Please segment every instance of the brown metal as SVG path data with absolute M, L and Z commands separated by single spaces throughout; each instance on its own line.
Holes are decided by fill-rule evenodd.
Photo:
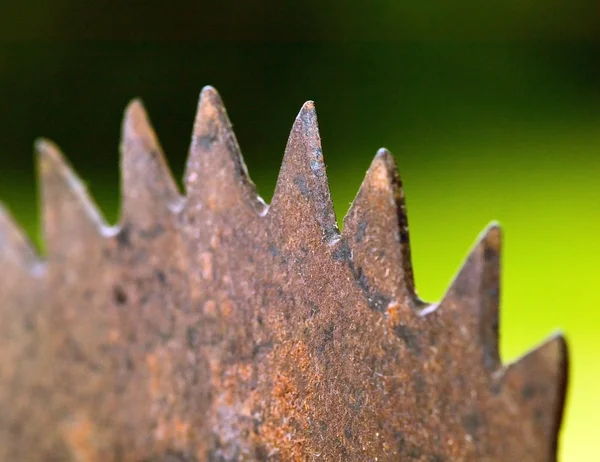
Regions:
M 414 289 L 403 191 L 392 156 L 380 149 L 339 232 L 331 202 L 313 102 L 306 103 L 294 122 L 271 206 L 260 200 L 248 175 L 224 108 L 214 88 L 202 90 L 185 177 L 185 197 L 179 194 L 141 104 L 135 100 L 126 110 L 122 147 L 122 216 L 118 227 L 106 226 L 83 186 L 50 141 L 38 142 L 46 250 L 45 262 L 37 258 L 5 212 L 0 214 L 0 461 L 122 462 L 243 461 L 554 461 L 567 377 L 567 356 L 564 338 L 558 334 L 514 364 L 503 366 L 498 355 L 498 324 L 500 229 L 493 224 L 482 235 L 439 305 L 420 301 Z

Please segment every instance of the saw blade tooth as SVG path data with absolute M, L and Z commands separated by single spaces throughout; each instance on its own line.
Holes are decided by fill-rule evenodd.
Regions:
M 201 92 L 194 125 L 192 141 L 184 179 L 188 200 L 192 209 L 197 205 L 216 211 L 222 210 L 229 212 L 237 207 L 248 204 L 260 214 L 265 213 L 266 205 L 256 192 L 256 188 L 250 178 L 228 116 L 220 96 L 214 88 L 207 86 Z
M 440 304 L 441 315 L 448 311 L 454 311 L 457 319 L 461 320 L 461 328 L 467 329 L 471 335 L 481 347 L 483 364 L 489 371 L 496 371 L 501 365 L 499 354 L 499 302 L 500 280 L 500 258 L 502 234 L 500 226 L 496 223 L 492 223 L 485 230 L 463 264 Z
M 96 205 L 90 197 L 84 184 L 67 164 L 59 150 L 51 141 L 41 139 L 37 141 L 35 146 L 38 154 L 40 185 L 42 195 L 43 215 L 43 227 L 47 252 L 49 256 L 56 252 L 76 255 L 83 250 L 79 246 L 92 241 L 89 236 L 102 236 L 104 231 L 108 232 L 108 228 Z
M 288 233 L 293 233 L 295 229 L 305 229 L 312 224 L 316 224 L 324 240 L 329 243 L 337 242 L 340 237 L 329 187 L 323 155 L 315 107 L 313 101 L 308 101 L 302 107 L 293 125 L 288 141 L 276 185 L 271 206 L 274 215 L 283 217 L 281 225 L 285 226 Z
M 517 424 L 528 426 L 533 429 L 532 434 L 541 441 L 539 447 L 549 447 L 548 460 L 552 460 L 556 453 L 558 436 L 562 419 L 568 379 L 568 348 L 564 335 L 557 333 L 544 343 L 505 368 L 499 376 L 501 394 L 517 405 L 516 409 L 520 414 Z
M 0 203 L 0 268 L 13 268 L 18 267 L 29 271 L 40 263 L 40 259 L 34 249 L 26 235 L 2 203 Z
M 353 263 L 356 270 L 360 269 L 362 273 L 369 281 L 369 286 L 392 297 L 397 301 L 406 302 L 410 306 L 415 298 L 415 294 L 410 249 L 408 225 L 403 188 L 393 156 L 385 149 L 380 149 L 371 164 L 360 188 L 344 220 L 343 236 L 347 239 L 352 251 Z
M 135 220 L 150 226 L 155 224 L 157 214 L 162 214 L 170 207 L 174 207 L 180 202 L 181 198 L 157 137 L 141 101 L 136 99 L 131 102 L 126 109 L 122 127 L 121 153 L 122 189 L 122 221 Z

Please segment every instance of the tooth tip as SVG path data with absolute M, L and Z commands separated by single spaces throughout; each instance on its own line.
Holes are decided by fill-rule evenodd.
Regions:
M 38 261 L 38 257 L 28 237 L 6 206 L 0 201 L 0 244 L 0 260 L 3 260 L 3 252 L 8 251 L 9 256 L 12 253 L 18 256 L 19 262 L 28 265 L 33 265 Z
M 379 158 L 387 161 L 389 159 L 393 160 L 393 157 L 390 151 L 386 148 L 382 147 L 383 148 L 379 148 L 376 154 L 375 158 Z
M 367 176 L 371 175 L 373 171 L 382 168 L 387 172 L 388 176 L 388 181 L 392 182 L 394 178 L 398 178 L 398 172 L 397 165 L 393 156 L 390 151 L 384 148 L 380 148 L 377 152 L 372 162 L 368 172 L 367 171 Z
M 539 363 L 546 367 L 550 374 L 560 378 L 561 377 L 566 378 L 568 363 L 568 345 L 565 337 L 562 332 L 557 332 L 550 337 L 521 358 L 515 364 L 532 364 L 532 362 Z
M 314 102 L 311 100 L 304 102 L 298 114 L 297 119 L 297 123 L 302 122 L 308 126 L 316 124 L 316 110 Z
M 233 203 L 237 203 L 242 207 L 250 206 L 262 212 L 264 203 L 258 199 L 255 187 L 250 179 L 223 101 L 217 91 L 211 86 L 206 86 L 201 91 L 193 127 L 192 138 L 184 176 L 184 181 L 186 193 L 191 203 L 202 203 L 211 202 L 212 211 L 216 211 L 222 205 L 230 208 Z M 225 190 L 229 191 L 226 195 Z
M 45 138 L 39 138 L 34 143 L 34 147 L 42 173 L 46 173 L 48 171 L 57 170 L 61 170 L 66 166 L 66 161 L 62 153 L 55 143 Z
M 288 141 L 288 148 L 291 141 L 303 143 L 310 148 L 307 150 L 301 150 L 303 154 L 309 156 L 313 155 L 315 150 L 321 150 L 321 143 L 317 117 L 314 102 L 309 100 L 303 104 L 296 118 L 292 128 L 292 132 Z M 289 149 L 286 149 L 286 154 L 284 158 L 284 163 L 290 153 Z
M 214 108 L 210 111 L 214 113 L 215 109 L 219 111 L 223 111 L 223 102 L 221 96 L 215 88 L 211 86 L 204 86 L 200 93 L 198 108 L 199 106 L 198 115 L 203 114 L 209 108 Z
M 392 157 L 390 152 L 384 149 L 379 149 L 376 154 L 374 158 L 373 162 L 379 162 L 384 164 L 388 167 L 392 162 L 393 164 L 393 157 Z
M 140 125 L 148 125 L 147 115 L 143 104 L 140 99 L 137 98 L 130 101 L 125 110 L 125 115 L 123 125 L 123 131 L 126 137 L 132 135 L 138 132 Z
M 35 147 L 38 157 L 38 165 L 44 213 L 49 222 L 63 221 L 65 226 L 70 225 L 69 221 L 91 222 L 97 230 L 105 226 L 105 221 L 94 202 L 88 194 L 86 186 L 73 169 L 60 150 L 53 142 L 46 139 L 41 138 L 35 141 Z M 66 213 L 69 209 L 69 216 L 59 216 L 63 213 Z M 48 240 L 49 231 L 45 233 Z
M 493 220 L 485 229 L 480 240 L 480 244 L 484 246 L 487 249 L 491 249 L 498 252 L 500 250 L 502 242 L 502 236 L 503 234 L 502 229 L 499 223 Z
M 204 134 L 205 136 L 209 131 L 212 137 L 217 128 L 214 124 L 216 120 L 220 126 L 222 121 L 227 119 L 225 108 L 222 100 L 218 92 L 211 86 L 205 86 L 202 90 L 200 94 L 194 125 L 194 137 Z
M 142 111 L 144 110 L 144 106 L 142 101 L 141 98 L 133 98 L 128 104 L 126 108 L 126 112 L 127 114 L 138 111 Z
M 35 151 L 39 153 L 43 152 L 47 150 L 47 143 L 50 141 L 46 139 L 41 137 L 37 138 L 34 142 L 34 147 Z
M 561 384 L 566 378 L 568 366 L 568 344 L 564 335 L 562 332 L 557 332 L 513 363 L 509 365 L 509 369 L 514 367 L 527 370 L 535 370 L 534 367 L 542 367 L 548 374 L 559 378 L 559 382 L 557 386 L 565 388 Z
M 393 194 L 394 214 L 397 214 L 399 208 L 403 208 L 403 195 L 401 192 L 401 186 L 398 175 L 397 166 L 392 155 L 387 149 L 381 148 L 377 152 L 372 161 L 349 211 L 349 215 L 353 208 L 358 207 L 368 209 L 374 205 L 368 203 L 374 199 L 365 192 L 371 190 L 378 190 L 386 191 L 385 195 Z M 385 203 L 389 203 L 389 197 L 386 197 Z M 366 193 L 369 198 L 362 198 Z M 367 203 L 363 203 L 366 199 Z
M 62 157 L 59 152 L 57 146 L 51 141 L 45 138 L 39 138 L 35 140 L 34 145 L 35 152 L 42 157 L 50 157 L 56 159 Z
M 310 100 L 307 100 L 303 105 L 300 112 L 310 112 L 315 111 L 315 106 L 314 101 Z
M 510 374 L 515 369 L 521 377 L 527 377 L 531 380 L 546 383 L 556 398 L 555 409 L 561 414 L 563 409 L 562 402 L 567 387 L 569 364 L 569 358 L 568 345 L 565 336 L 560 332 L 555 334 L 507 367 Z
M 551 451 L 556 452 L 557 437 L 562 422 L 566 393 L 568 386 L 568 375 L 569 363 L 567 347 L 567 343 L 562 333 L 556 333 L 543 343 L 506 367 L 501 375 L 501 389 L 518 400 L 522 406 L 525 425 L 534 425 L 537 431 L 538 436 L 551 443 Z
M 319 224 L 313 229 L 329 243 L 339 238 L 339 233 L 329 187 L 316 114 L 313 101 L 307 101 L 300 110 L 293 124 L 285 150 L 270 208 L 272 214 L 286 216 L 288 222 L 292 223 L 291 217 L 296 216 L 294 228 L 304 226 L 308 221 Z
M 156 200 L 170 202 L 178 195 L 177 187 L 164 157 L 163 151 L 142 101 L 136 97 L 126 106 L 122 125 L 121 150 L 121 178 L 123 202 L 122 207 L 123 215 L 132 218 L 138 214 L 152 216 L 150 209 L 159 210 L 156 204 Z
M 566 360 L 568 356 L 568 344 L 565 336 L 562 332 L 558 332 L 553 334 L 549 339 L 538 348 L 539 351 L 543 352 L 545 356 L 554 360 L 559 363 Z
M 126 107 L 122 124 L 122 136 L 121 143 L 122 154 L 125 155 L 130 151 L 122 148 L 126 145 L 130 142 L 141 142 L 144 144 L 149 144 L 153 149 L 158 147 L 158 141 L 153 129 L 146 110 L 141 100 L 137 98 L 131 101 Z
M 499 222 L 494 220 L 488 224 L 488 225 L 486 229 L 486 233 L 500 233 L 502 232 L 502 228 Z
M 201 93 L 201 97 L 207 98 L 208 97 L 219 97 L 219 93 L 218 92 L 214 87 L 210 85 L 207 85 L 202 88 Z
M 344 234 L 351 246 L 355 259 L 360 265 L 364 275 L 378 291 L 411 306 L 416 296 L 411 259 L 409 231 L 403 190 L 394 158 L 387 149 L 382 148 L 378 150 L 344 219 Z M 385 277 L 381 277 L 382 268 L 385 268 Z M 372 258 L 376 254 L 381 255 L 376 259 Z

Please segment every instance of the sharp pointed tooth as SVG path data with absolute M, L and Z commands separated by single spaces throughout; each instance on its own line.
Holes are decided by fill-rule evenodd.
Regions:
M 354 266 L 368 279 L 370 287 L 399 301 L 411 304 L 415 296 L 410 251 L 408 228 L 403 189 L 393 157 L 386 149 L 380 149 L 368 171 L 357 195 L 344 221 L 344 229 L 343 234 L 351 247 Z
M 296 119 L 291 131 L 275 190 L 271 207 L 274 215 L 282 217 L 280 225 L 286 228 L 291 233 L 298 229 L 302 229 L 306 232 L 306 228 L 313 225 L 326 242 L 336 242 L 339 238 L 339 231 L 337 225 L 324 163 L 314 103 L 310 101 L 305 103 Z
M 180 197 L 175 183 L 165 160 L 163 152 L 143 106 L 140 100 L 134 100 L 128 106 L 126 110 L 122 128 L 121 154 L 123 209 L 122 215 L 124 221 L 134 220 L 142 226 L 150 226 L 155 225 L 157 214 L 163 214 L 168 207 L 179 202 Z
M 50 257 L 55 253 L 77 255 L 81 258 L 85 257 L 81 247 L 94 241 L 94 237 L 101 236 L 105 223 L 96 206 L 90 198 L 84 185 L 67 164 L 54 144 L 45 140 L 40 140 L 35 144 L 39 157 L 39 167 L 43 209 L 43 223 L 47 252 Z
M 479 241 L 471 252 L 445 295 L 440 305 L 441 316 L 449 312 L 459 320 L 461 327 L 473 337 L 481 347 L 483 354 L 483 363 L 488 370 L 496 370 L 500 365 L 498 341 L 499 331 L 499 311 L 501 229 L 495 222 L 486 229 Z
M 0 268 L 6 269 L 6 271 L 12 271 L 15 267 L 30 270 L 40 262 L 33 248 L 24 233 L 13 219 L 10 214 L 2 204 L 0 204 Z
M 553 442 L 549 448 L 549 457 L 554 457 L 562 418 L 568 378 L 568 348 L 564 337 L 558 333 L 543 344 L 512 364 L 508 365 L 499 378 L 502 395 L 507 402 L 503 403 L 503 407 L 513 409 L 519 414 L 515 419 L 518 425 L 523 426 L 524 432 L 533 436 L 545 445 L 549 442 Z
M 266 206 L 256 193 L 256 188 L 250 179 L 229 119 L 219 94 L 211 87 L 205 87 L 201 93 L 194 128 L 191 148 L 185 175 L 185 184 L 190 207 L 205 207 L 215 212 L 222 210 L 230 211 L 248 204 L 259 213 L 263 213 Z

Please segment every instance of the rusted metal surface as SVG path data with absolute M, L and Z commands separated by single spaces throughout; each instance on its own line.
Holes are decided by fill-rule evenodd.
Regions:
M 502 365 L 498 352 L 498 324 L 500 229 L 494 224 L 484 231 L 439 305 L 423 303 L 415 294 L 403 193 L 393 159 L 385 149 L 378 152 L 339 233 L 333 212 L 313 103 L 305 103 L 293 125 L 272 203 L 268 207 L 258 196 L 248 176 L 221 99 L 211 87 L 201 93 L 185 178 L 185 196 L 179 194 L 140 102 L 132 102 L 125 115 L 122 147 L 122 216 L 118 227 L 108 227 L 57 149 L 47 140 L 37 143 L 47 254 L 44 261 L 36 257 L 5 211 L 0 214 L 0 460 L 81 462 L 120 461 L 352 461 L 554 461 L 567 377 L 566 344 L 560 334 L 512 365 Z

